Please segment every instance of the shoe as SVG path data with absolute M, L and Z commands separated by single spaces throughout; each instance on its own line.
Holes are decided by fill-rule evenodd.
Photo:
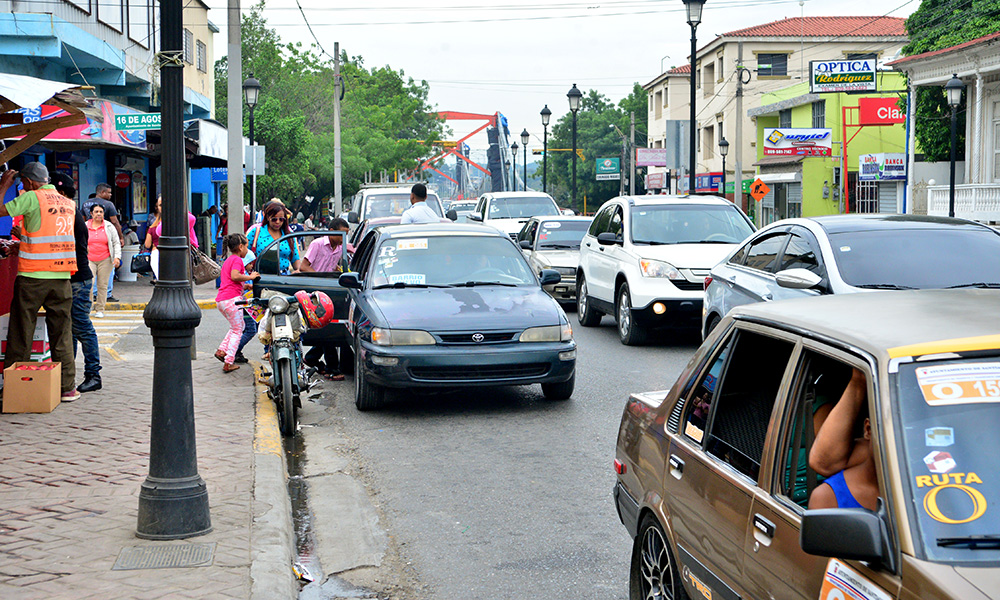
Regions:
M 219 361 L 224 362 L 226 357 L 226 353 L 221 350 L 217 350 L 214 355 Z
M 63 392 L 61 395 L 61 402 L 71 402 L 76 400 L 81 397 L 81 393 L 74 389 L 69 391 Z
M 102 381 L 100 377 L 95 375 L 88 375 L 80 385 L 75 389 L 81 393 L 85 393 L 95 391 L 102 389 Z
M 235 364 L 225 363 L 223 367 L 223 372 L 226 373 L 232 372 L 236 370 L 240 369 L 240 366 Z
M 95 313 L 95 317 L 98 318 L 104 318 L 105 315 L 104 314 L 102 311 L 98 311 Z
M 246 364 L 250 361 L 241 353 L 237 353 L 235 356 L 234 363 L 241 364 Z
M 110 295 L 107 298 L 107 302 L 120 302 L 120 300 Z

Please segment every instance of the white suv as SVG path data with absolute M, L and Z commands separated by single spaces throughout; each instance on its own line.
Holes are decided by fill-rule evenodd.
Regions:
M 532 216 L 561 216 L 561 211 L 550 195 L 544 193 L 527 191 L 529 192 L 490 192 L 481 196 L 474 211 L 466 217 L 468 222 L 477 222 L 489 225 L 506 233 L 513 239 Z
M 752 223 L 738 207 L 723 198 L 702 196 L 660 196 L 618 196 L 601 206 L 581 244 L 577 281 L 578 320 L 582 326 L 597 326 L 604 313 L 616 316 L 621 343 L 635 346 L 644 342 L 650 330 L 660 328 L 700 328 L 704 280 L 714 266 L 754 231 Z

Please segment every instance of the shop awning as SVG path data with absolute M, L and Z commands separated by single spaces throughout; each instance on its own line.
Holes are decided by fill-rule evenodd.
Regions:
M 61 129 L 86 126 L 89 114 L 94 114 L 90 106 L 79 91 L 79 85 L 18 75 L 0 73 L 0 138 L 17 140 L 5 146 L 0 155 L 0 163 L 8 162 L 31 146 Z M 33 111 L 48 113 L 45 118 L 34 118 Z

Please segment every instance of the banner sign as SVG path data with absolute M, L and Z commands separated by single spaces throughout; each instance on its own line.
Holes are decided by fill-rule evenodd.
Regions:
M 796 155 L 815 156 L 832 156 L 832 130 L 815 128 L 764 128 L 764 134 L 763 155 L 768 156 L 792 156 Z
M 596 162 L 596 181 L 616 180 L 620 180 L 620 159 L 616 157 L 614 158 L 599 158 Z
M 899 100 L 895 97 L 875 98 L 869 97 L 859 99 L 859 124 L 879 126 L 904 123 L 906 119 L 904 115 L 897 104 Z
M 636 148 L 636 167 L 649 166 L 667 166 L 667 148 Z
M 906 155 L 902 153 L 879 153 L 877 154 L 867 154 L 859 156 L 859 179 L 866 181 L 906 181 Z
M 877 91 L 876 69 L 878 62 L 874 59 L 854 60 L 810 61 L 810 93 L 867 92 Z

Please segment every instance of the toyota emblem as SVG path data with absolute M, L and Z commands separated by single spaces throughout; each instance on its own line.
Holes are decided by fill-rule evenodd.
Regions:
M 477 343 L 480 343 L 484 341 L 485 337 L 482 333 L 476 333 L 472 335 L 472 340 Z

